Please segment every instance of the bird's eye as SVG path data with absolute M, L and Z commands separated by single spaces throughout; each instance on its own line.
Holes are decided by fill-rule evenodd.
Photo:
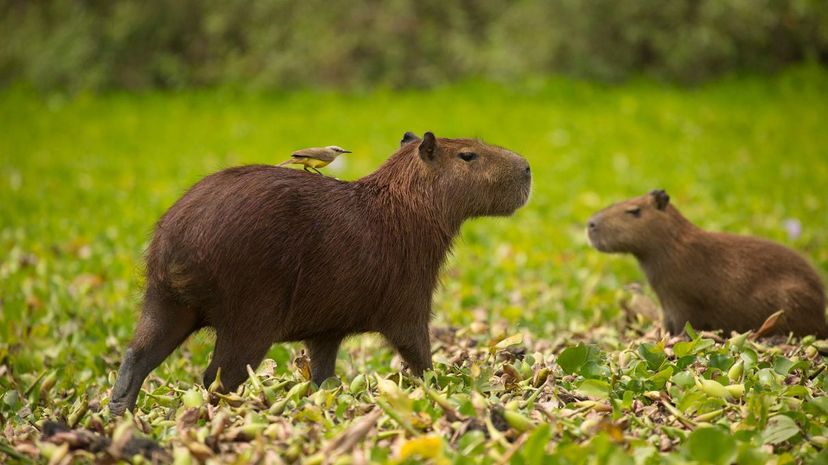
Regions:
M 467 162 L 469 162 L 477 158 L 479 156 L 475 153 L 471 152 L 462 152 L 458 154 L 458 157 Z
M 635 217 L 640 217 L 641 212 L 641 208 L 637 206 L 635 207 L 627 208 L 626 213 Z

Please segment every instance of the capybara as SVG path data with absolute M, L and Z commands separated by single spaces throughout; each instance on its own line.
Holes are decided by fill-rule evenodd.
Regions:
M 134 408 L 143 379 L 192 333 L 205 326 L 216 329 L 215 349 L 202 381 L 209 387 L 220 367 L 223 392 L 235 390 L 247 377 L 246 364 L 256 368 L 274 342 L 304 341 L 310 355 L 312 378 L 317 384 L 333 375 L 338 347 L 345 336 L 376 331 L 385 337 L 416 376 L 432 366 L 428 328 L 433 293 L 438 281 L 438 272 L 463 221 L 472 217 L 509 215 L 526 203 L 532 186 L 529 163 L 514 152 L 472 139 L 438 139 L 429 131 L 421 139 L 407 132 L 399 149 L 378 170 L 359 180 L 347 182 L 280 167 L 261 165 L 234 167 L 205 177 L 181 197 L 159 220 L 146 254 L 146 285 L 142 311 L 133 338 L 124 354 L 109 407 L 116 414 Z
M 662 306 L 664 327 L 672 334 L 680 334 L 688 321 L 695 329 L 734 331 L 758 330 L 769 316 L 780 310 L 785 310 L 771 334 L 817 335 L 828 338 L 825 315 L 826 301 L 824 286 L 817 272 L 797 253 L 776 243 L 754 237 L 704 231 L 687 220 L 669 201 L 669 197 L 664 190 L 654 190 L 648 194 L 614 204 L 594 215 L 588 222 L 588 237 L 593 247 L 602 252 L 633 254 L 638 261 Z

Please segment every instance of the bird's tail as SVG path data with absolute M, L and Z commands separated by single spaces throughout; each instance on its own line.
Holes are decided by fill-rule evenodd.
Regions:
M 293 158 L 291 158 L 275 166 L 283 166 L 288 165 L 294 162 Z

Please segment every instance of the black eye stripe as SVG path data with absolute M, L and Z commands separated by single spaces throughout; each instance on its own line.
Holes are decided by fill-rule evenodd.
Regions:
M 458 157 L 467 162 L 469 162 L 477 158 L 479 156 L 475 153 L 471 152 L 462 152 L 458 154 Z

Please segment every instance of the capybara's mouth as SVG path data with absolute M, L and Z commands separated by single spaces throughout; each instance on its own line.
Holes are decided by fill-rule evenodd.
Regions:
M 520 208 L 527 204 L 531 195 L 531 185 L 532 187 L 531 175 L 529 175 L 525 184 L 521 192 L 521 200 L 517 208 Z
M 507 216 L 514 214 L 519 209 L 527 204 L 531 195 L 531 175 L 521 175 L 523 178 L 517 187 L 515 181 L 510 181 L 499 189 L 512 189 L 514 193 L 513 196 L 500 198 L 499 207 L 496 207 L 497 213 L 492 214 Z
M 587 228 L 586 233 L 589 242 L 592 247 L 597 250 L 603 252 L 609 252 L 604 246 L 600 240 L 597 233 L 594 229 Z

